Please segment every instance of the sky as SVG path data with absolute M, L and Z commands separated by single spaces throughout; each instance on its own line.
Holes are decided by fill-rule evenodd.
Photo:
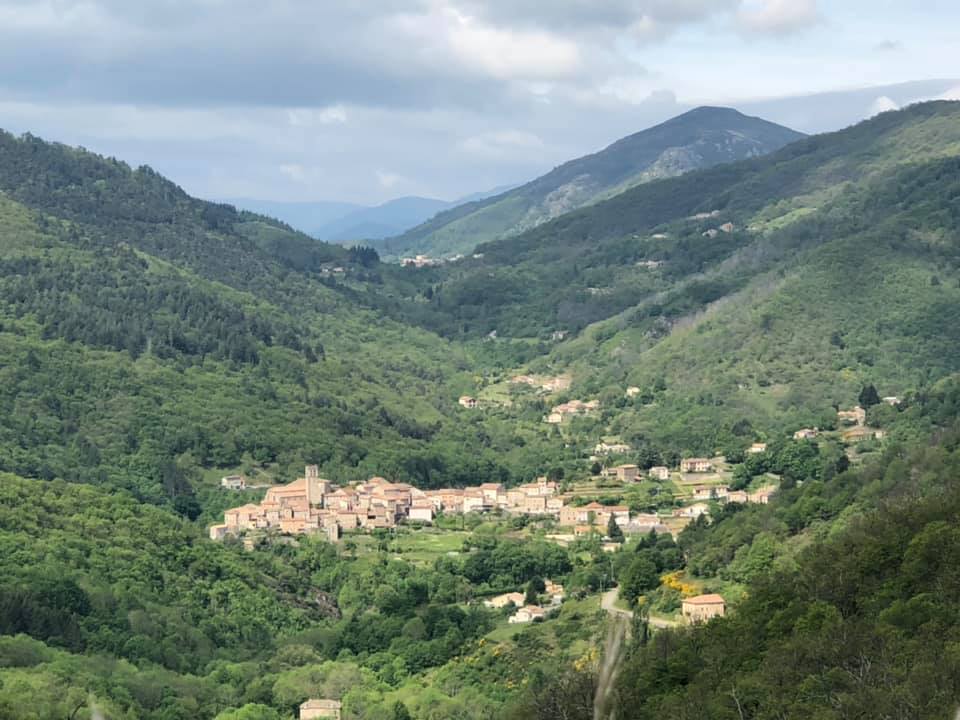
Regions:
M 199 197 L 302 201 L 328 200 L 372 204 L 408 194 L 448 199 L 528 179 L 701 103 L 728 105 L 793 121 L 800 131 L 821 131 L 927 96 L 960 99 L 960 81 L 849 96 L 841 117 L 837 97 L 812 94 L 924 80 L 960 78 L 960 2 L 945 0 L 314 0 L 0 0 L 0 128 L 82 146 L 138 165 L 148 164 Z M 804 107 L 766 101 L 802 96 Z

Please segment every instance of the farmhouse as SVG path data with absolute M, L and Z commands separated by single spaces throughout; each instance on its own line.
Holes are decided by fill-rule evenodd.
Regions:
M 601 471 L 601 475 L 605 477 L 615 477 L 622 482 L 635 482 L 639 477 L 639 466 L 631 464 L 625 464 L 609 468 L 606 468 Z
M 237 490 L 237 491 L 246 489 L 246 477 L 242 475 L 231 475 L 221 478 L 221 487 L 230 490 Z
M 679 518 L 686 518 L 695 519 L 703 515 L 709 514 L 709 506 L 705 503 L 699 502 L 692 505 L 675 509 L 673 512 L 673 516 Z
M 858 426 L 863 426 L 866 421 L 866 412 L 861 406 L 856 406 L 851 410 L 838 410 L 837 415 L 838 422 L 849 425 L 854 424 Z
M 601 441 L 595 447 L 593 452 L 597 455 L 619 454 L 628 453 L 631 449 L 630 445 L 622 443 L 608 443 Z
M 500 609 L 512 604 L 514 606 L 521 607 L 525 598 L 524 594 L 517 592 L 512 592 L 486 599 L 482 603 L 487 607 L 493 609 Z
M 508 619 L 508 623 L 512 624 L 529 623 L 538 620 L 543 620 L 546 615 L 546 611 L 541 607 L 529 605 L 522 607 L 512 616 Z
M 689 623 L 696 623 L 705 622 L 715 617 L 723 617 L 725 614 L 725 602 L 721 595 L 715 594 L 708 594 L 684 599 L 682 602 L 682 615 Z
M 336 720 L 340 720 L 341 716 L 341 702 L 336 700 L 326 699 L 310 699 L 301 704 L 299 708 L 299 716 L 300 720 L 312 720 L 316 718 L 333 718 Z
M 819 430 L 815 427 L 813 428 L 804 428 L 797 431 L 793 434 L 794 439 L 798 440 L 815 439 L 819 434 Z
M 477 399 L 471 396 L 464 395 L 460 397 L 458 401 L 459 405 L 465 408 L 470 409 L 475 409 L 478 405 Z
M 757 454 L 761 453 L 766 452 L 767 448 L 767 444 L 762 442 L 754 442 L 750 447 L 747 452 L 750 454 Z
M 652 479 L 659 481 L 667 481 L 670 476 L 670 472 L 668 468 L 664 466 L 654 466 L 649 469 L 648 476 Z
M 681 461 L 681 472 L 688 473 L 704 473 L 712 470 L 713 466 L 710 460 L 703 458 L 689 458 Z

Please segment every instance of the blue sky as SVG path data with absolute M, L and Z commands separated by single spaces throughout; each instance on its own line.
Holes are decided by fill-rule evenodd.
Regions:
M 467 0 L 367 0 L 355 3 L 271 0 L 0 0 L 0 127 L 75 144 L 155 168 L 204 198 L 251 197 L 274 200 L 343 200 L 370 204 L 409 193 L 449 198 L 532 177 L 558 164 L 701 103 L 730 104 L 812 132 L 854 122 L 877 110 L 928 97 L 960 97 L 960 81 L 829 97 L 810 96 L 802 107 L 756 101 L 938 78 L 960 78 L 960 3 L 937 0 L 910 3 L 875 0 Z

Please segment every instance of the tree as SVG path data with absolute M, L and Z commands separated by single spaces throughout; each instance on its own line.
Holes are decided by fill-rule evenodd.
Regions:
M 607 528 L 607 536 L 611 541 L 621 543 L 625 540 L 624 534 L 616 520 L 615 516 L 611 513 Z
M 858 398 L 860 406 L 866 409 L 875 405 L 879 404 L 881 400 L 877 391 L 873 383 L 865 386 L 861 391 Z
M 392 720 L 412 720 L 412 717 L 408 709 L 402 701 L 397 701 L 393 708 Z
M 537 604 L 539 594 L 545 591 L 546 587 L 542 578 L 536 577 L 530 580 L 526 588 L 525 601 L 526 604 Z

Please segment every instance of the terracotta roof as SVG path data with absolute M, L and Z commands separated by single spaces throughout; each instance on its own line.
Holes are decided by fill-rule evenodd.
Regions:
M 695 597 L 683 599 L 683 602 L 686 603 L 698 605 L 715 604 L 725 603 L 723 597 L 718 594 L 704 594 L 706 595 L 695 596 Z

